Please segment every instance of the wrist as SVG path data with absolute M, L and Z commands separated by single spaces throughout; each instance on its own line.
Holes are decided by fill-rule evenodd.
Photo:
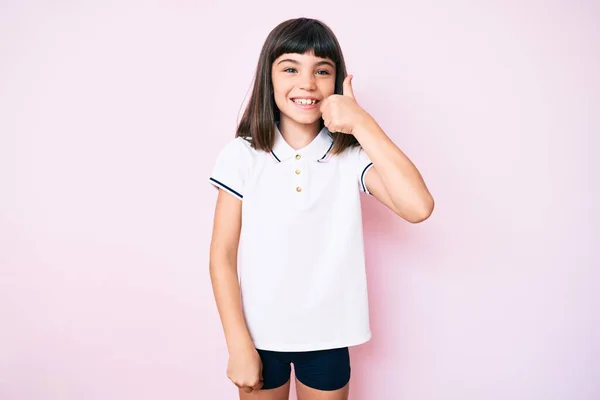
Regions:
M 373 131 L 377 124 L 373 117 L 369 114 L 365 112 L 365 114 L 354 127 L 352 133 L 356 138 L 356 139 L 360 141 L 360 138 L 363 137 Z
M 250 349 L 255 350 L 255 349 L 254 345 L 252 341 L 249 337 L 247 338 L 239 338 L 231 341 L 231 343 L 228 343 L 228 351 L 230 354 L 235 353 L 242 352 L 246 351 Z

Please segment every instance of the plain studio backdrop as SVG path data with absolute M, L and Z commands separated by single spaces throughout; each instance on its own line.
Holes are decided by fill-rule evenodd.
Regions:
M 207 181 L 218 151 L 232 138 L 250 89 L 260 49 L 269 31 L 285 19 L 302 16 L 321 19 L 335 31 L 344 51 L 358 101 L 419 168 L 437 203 L 433 215 L 417 226 L 396 217 L 373 198 L 362 196 L 373 340 L 352 350 L 352 400 L 591 400 L 600 398 L 599 300 L 598 211 L 600 100 L 600 6 L 594 1 L 377 2 L 312 2 L 122 1 L 5 1 L 0 2 L 0 394 L 2 400 L 234 399 L 238 391 L 226 377 L 227 352 L 208 274 L 208 254 L 216 191 Z

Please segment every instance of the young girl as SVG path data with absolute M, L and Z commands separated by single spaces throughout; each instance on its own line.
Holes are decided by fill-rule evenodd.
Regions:
M 360 192 L 373 196 L 403 219 L 415 224 L 429 217 L 434 207 L 433 199 L 415 166 L 381 129 L 373 118 L 356 103 L 340 46 L 331 29 L 316 19 L 298 18 L 281 23 L 268 36 L 261 52 L 251 97 L 234 138 L 226 144 L 217 158 L 209 181 L 219 189 L 216 204 L 210 254 L 211 281 L 229 352 L 227 376 L 239 389 L 240 399 L 280 400 L 288 398 L 291 367 L 293 362 L 299 399 L 347 399 L 351 369 L 348 347 L 364 343 L 371 338 L 363 244 Z

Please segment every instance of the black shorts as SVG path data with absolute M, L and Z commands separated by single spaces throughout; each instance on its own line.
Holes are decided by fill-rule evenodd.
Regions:
M 296 377 L 301 383 L 314 389 L 330 391 L 342 388 L 349 382 L 351 373 L 350 360 L 348 347 L 323 350 L 298 352 L 281 352 L 257 349 L 262 361 L 263 389 L 272 389 L 283 385 L 290 379 L 291 369 L 290 363 L 293 363 Z

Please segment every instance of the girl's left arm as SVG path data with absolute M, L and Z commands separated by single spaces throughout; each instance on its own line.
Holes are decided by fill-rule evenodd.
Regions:
M 371 115 L 356 102 L 351 83 L 353 76 L 348 74 L 343 81 L 343 94 L 333 94 L 322 101 L 320 107 L 325 125 L 333 132 L 340 132 L 354 135 L 374 165 L 365 174 L 364 181 L 368 191 L 382 203 L 395 212 L 399 216 L 412 223 L 418 223 L 428 218 L 434 209 L 434 201 L 423 180 L 418 170 L 405 154 L 394 144 Z
M 402 218 L 412 223 L 422 222 L 430 216 L 434 208 L 434 200 L 425 183 L 420 173 L 411 161 L 393 142 L 381 128 L 374 118 L 369 115 L 363 121 L 352 129 L 352 133 L 371 160 L 374 164 L 365 175 L 364 180 L 368 190 L 372 195 Z

